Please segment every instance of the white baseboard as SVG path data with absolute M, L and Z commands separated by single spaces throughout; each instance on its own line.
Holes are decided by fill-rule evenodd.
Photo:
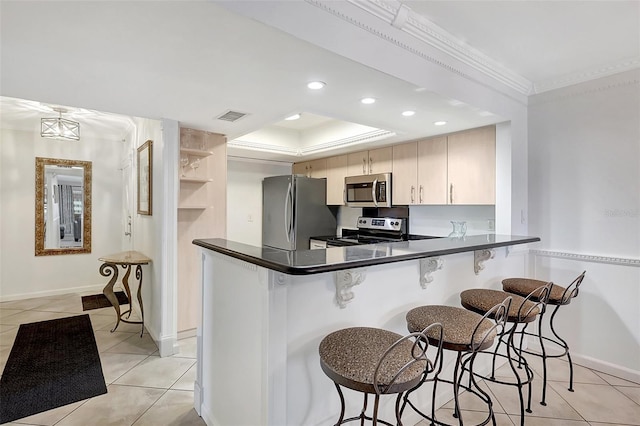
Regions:
M 176 336 L 170 336 L 160 337 L 155 329 L 154 329 L 147 324 L 144 324 L 147 330 L 159 349 L 160 357 L 165 357 L 173 355 L 179 352 L 179 347 Z
M 640 384 L 640 371 L 634 370 L 629 368 L 593 358 L 588 356 L 571 352 L 571 357 L 574 364 L 578 365 L 629 381 Z M 532 349 L 540 351 L 541 349 L 539 343 L 532 340 L 530 340 L 529 345 Z
M 202 417 L 201 411 L 202 403 L 202 391 L 200 385 L 200 383 L 196 380 L 194 383 L 194 408 L 198 415 Z
M 209 411 L 207 408 L 206 404 L 202 404 L 201 407 L 201 413 L 200 415 L 202 419 L 203 419 L 207 426 L 221 425 L 222 423 L 216 422 L 214 416 Z
M 177 340 L 194 337 L 197 335 L 197 330 L 198 329 L 195 328 L 191 329 L 185 330 L 177 332 Z
M 97 284 L 99 285 L 94 285 L 61 289 L 34 292 L 17 294 L 5 296 L 0 295 L 0 302 L 4 302 L 34 298 L 51 296 L 68 294 L 73 293 L 79 293 L 90 292 L 94 291 L 97 293 L 102 293 L 102 289 L 104 288 L 104 284 Z

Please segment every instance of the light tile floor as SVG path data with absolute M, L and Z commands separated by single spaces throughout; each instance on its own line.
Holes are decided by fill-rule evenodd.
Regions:
M 628 381 L 574 364 L 574 392 L 568 391 L 569 365 L 564 359 L 553 358 L 548 360 L 548 383 L 545 407 L 540 404 L 542 389 L 542 361 L 540 357 L 530 356 L 526 358 L 534 373 L 534 379 L 532 383 L 532 412 L 525 415 L 525 425 L 530 426 L 569 426 L 640 425 L 640 384 Z M 480 381 L 480 385 L 489 393 L 493 401 L 497 425 L 514 426 L 520 425 L 520 404 L 516 387 L 498 384 L 487 381 Z M 460 400 L 465 424 L 473 424 L 486 418 L 487 409 L 479 403 L 476 397 L 470 398 L 468 394 L 463 394 Z M 436 412 L 436 418 L 447 423 L 454 424 L 453 411 L 454 403 L 451 401 Z M 513 377 L 510 368 L 505 365 L 495 372 L 498 377 Z M 427 426 L 429 422 L 423 421 L 418 425 Z
M 108 389 L 107 394 L 65 406 L 18 420 L 7 425 L 69 426 L 102 425 L 134 426 L 149 425 L 205 425 L 193 408 L 193 385 L 195 377 L 196 349 L 195 338 L 179 340 L 180 352 L 172 357 L 160 358 L 156 346 L 145 331 L 143 338 L 139 337 L 139 326 L 121 323 L 116 332 L 110 332 L 115 320 L 113 307 L 83 312 L 90 314 Z M 536 376 L 533 385 L 532 413 L 526 416 L 526 426 L 571 426 L 640 425 L 640 384 L 628 381 L 576 365 L 574 373 L 574 392 L 567 392 L 568 363 L 555 359 L 550 361 L 546 408 L 540 405 L 542 363 L 538 357 L 531 357 L 530 362 Z M 0 303 L 0 371 L 3 370 L 17 332 L 19 324 L 64 317 L 83 313 L 79 294 L 72 294 Z M 519 425 L 519 404 L 514 387 L 482 382 L 494 401 L 497 425 Z M 462 394 L 463 419 L 468 424 L 483 416 L 483 408 Z M 453 424 L 455 419 L 451 417 L 453 405 L 452 401 L 437 411 L 437 418 Z M 429 424 L 424 420 L 420 426 Z
M 6 425 L 71 426 L 102 425 L 134 426 L 151 425 L 205 425 L 204 421 L 198 416 L 193 408 L 193 386 L 195 378 L 196 348 L 195 338 L 179 340 L 180 352 L 172 357 L 160 358 L 155 344 L 146 331 L 141 339 L 139 335 L 141 326 L 121 323 L 115 333 L 110 332 L 115 322 L 115 312 L 112 307 L 82 312 L 81 294 L 63 295 L 0 303 L 0 371 L 3 371 L 20 324 L 65 317 L 86 313 L 90 315 L 99 352 L 108 393 L 21 419 Z

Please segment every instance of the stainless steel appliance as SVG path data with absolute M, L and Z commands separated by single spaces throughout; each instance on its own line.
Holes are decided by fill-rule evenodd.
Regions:
M 343 229 L 342 237 L 332 237 L 326 238 L 326 248 L 330 247 L 381 243 L 436 238 L 440 238 L 435 236 L 415 235 L 407 233 L 407 225 L 408 219 L 404 218 L 376 217 L 359 217 L 357 223 L 357 230 Z
M 326 180 L 310 178 L 298 175 L 287 175 L 283 176 L 269 177 L 263 180 L 263 204 L 262 245 L 287 250 L 302 250 L 309 249 L 309 237 L 317 235 L 335 235 L 337 226 L 335 213 L 326 204 Z
M 345 177 L 345 197 L 346 205 L 352 207 L 391 207 L 391 173 L 386 173 L 382 174 L 377 174 L 357 176 Z

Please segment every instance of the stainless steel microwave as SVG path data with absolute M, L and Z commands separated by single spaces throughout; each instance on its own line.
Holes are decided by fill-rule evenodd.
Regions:
M 391 207 L 391 173 L 386 173 L 382 174 L 376 174 L 357 176 L 345 177 L 345 201 L 347 206 L 354 207 Z

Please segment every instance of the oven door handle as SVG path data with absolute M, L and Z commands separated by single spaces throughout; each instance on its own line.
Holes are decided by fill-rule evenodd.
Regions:
M 376 178 L 373 182 L 372 189 L 372 197 L 373 203 L 375 207 L 378 207 L 377 193 L 376 189 L 377 189 L 378 180 Z

